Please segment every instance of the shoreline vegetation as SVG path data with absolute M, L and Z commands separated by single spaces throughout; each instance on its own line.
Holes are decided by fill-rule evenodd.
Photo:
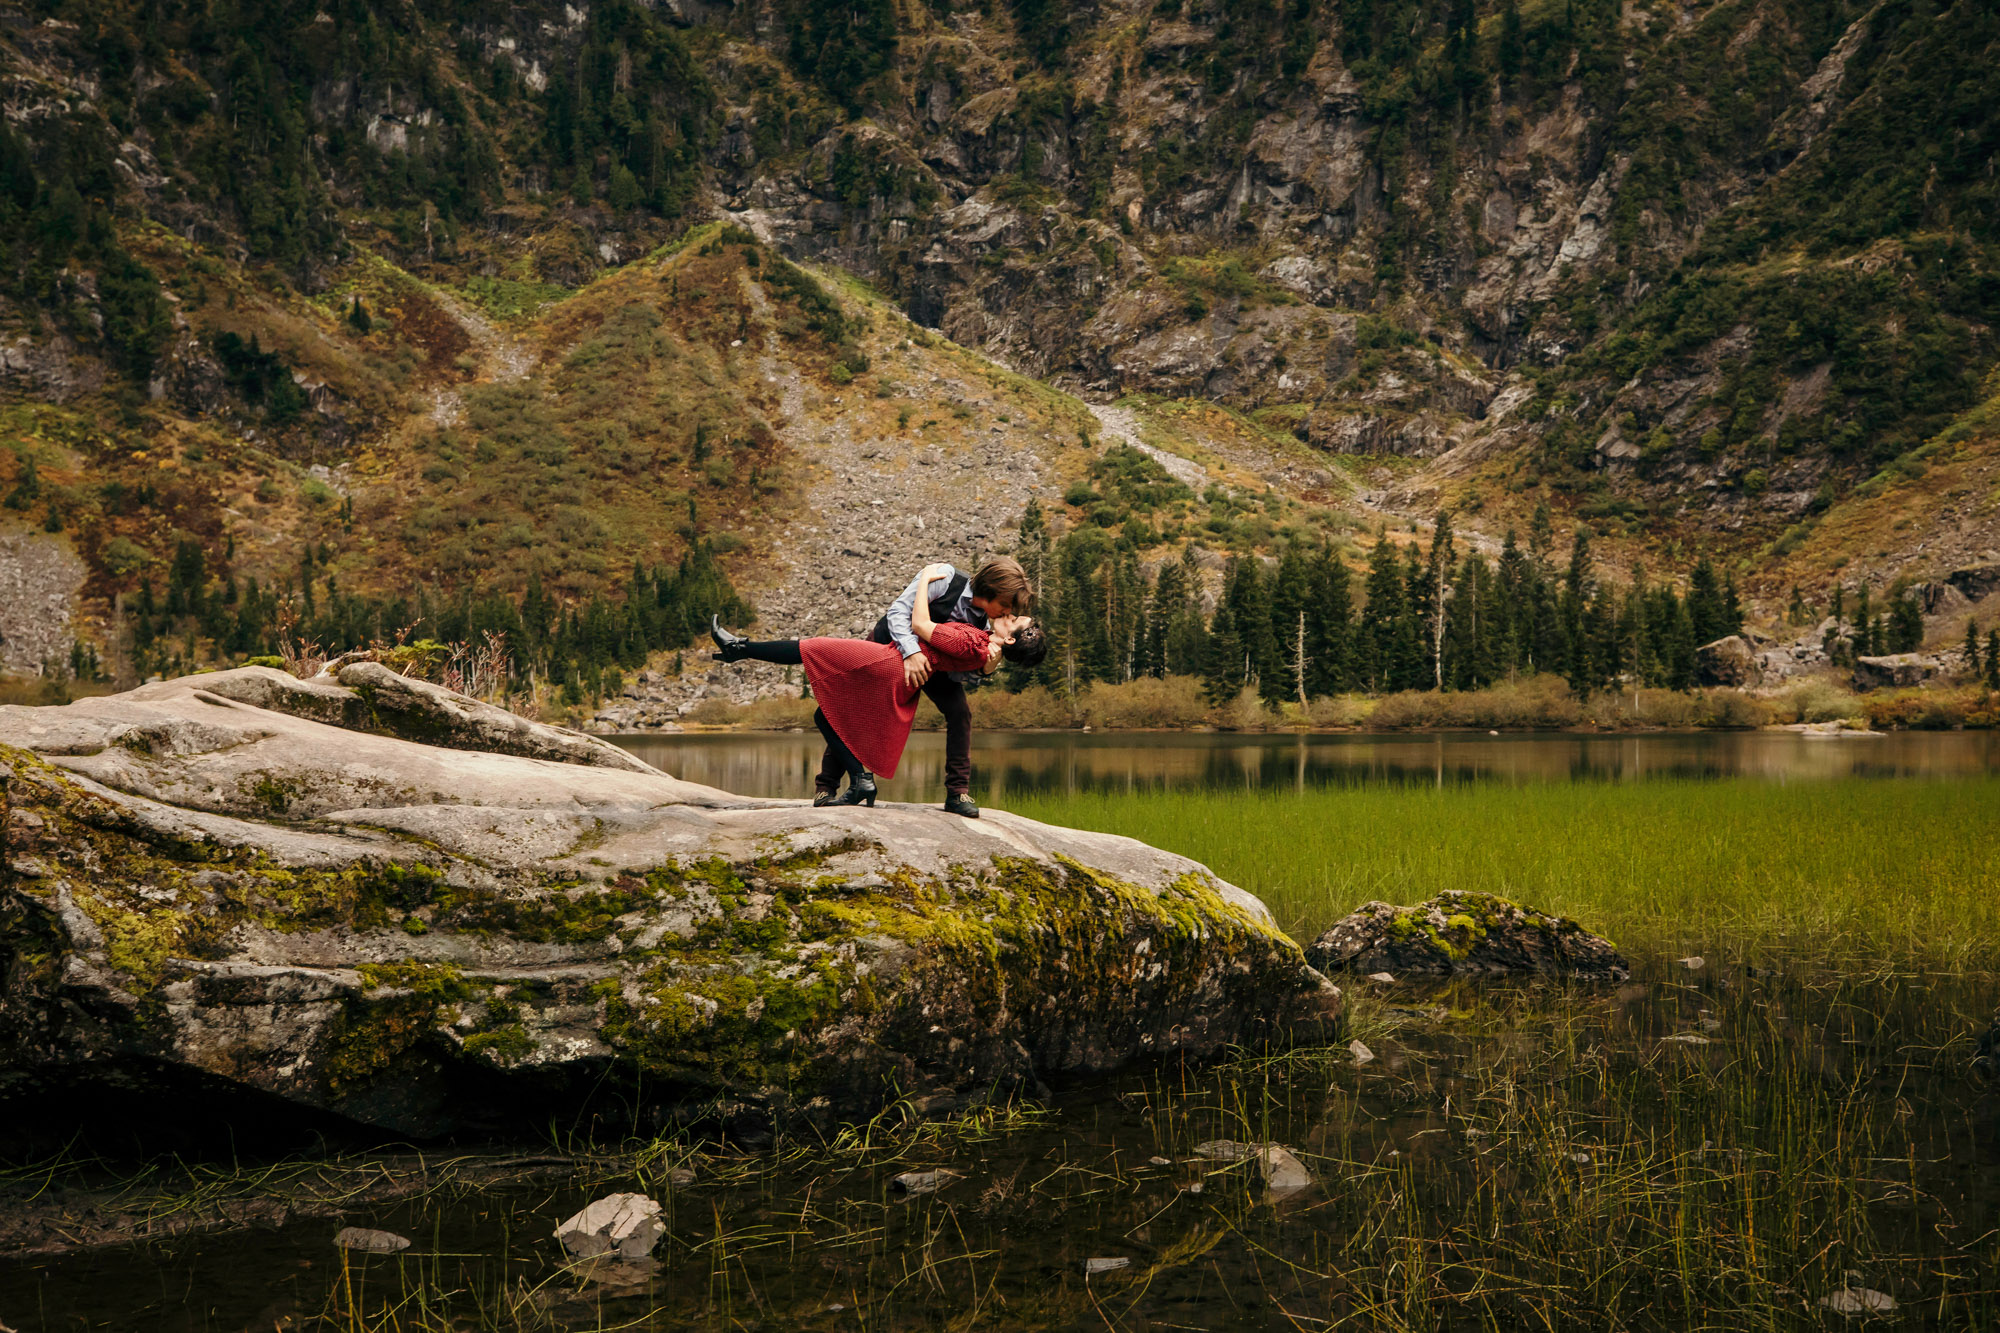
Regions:
M 1777 690 L 1755 692 L 1724 687 L 1688 692 L 1648 687 L 1578 695 L 1561 676 L 1541 675 L 1506 681 L 1480 689 L 1332 695 L 1272 706 L 1250 689 L 1219 705 L 1210 704 L 1198 677 L 1144 677 L 1121 683 L 1093 683 L 1068 696 L 1039 685 L 1014 693 L 987 687 L 972 693 L 975 727 L 988 730 L 1320 732 L 1395 732 L 1441 730 L 1578 730 L 1591 731 L 1738 730 L 1804 725 L 1852 731 L 1989 729 L 2000 725 L 2000 692 L 1976 685 L 1927 687 L 1856 694 L 1827 676 L 1803 678 Z M 809 729 L 815 704 L 809 697 L 764 697 L 743 705 L 720 699 L 703 700 L 679 720 L 683 730 L 783 731 Z M 938 730 L 942 720 L 927 700 L 922 700 L 915 726 Z

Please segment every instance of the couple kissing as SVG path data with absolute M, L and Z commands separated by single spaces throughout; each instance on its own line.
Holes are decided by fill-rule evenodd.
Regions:
M 894 777 L 914 721 L 917 693 L 928 695 L 946 724 L 945 811 L 976 819 L 980 811 L 970 796 L 972 717 L 965 687 L 992 673 L 1003 660 L 1028 668 L 1041 662 L 1048 646 L 1040 626 L 1031 619 L 1032 589 L 1019 563 L 1005 557 L 986 561 L 969 577 L 948 564 L 927 565 L 876 623 L 867 639 L 816 638 L 755 641 L 734 635 L 712 620 L 711 633 L 718 647 L 715 659 L 726 663 L 748 660 L 802 666 L 818 706 L 813 721 L 827 743 L 815 784 L 814 806 L 875 803 L 877 774 Z M 842 773 L 848 778 L 845 791 L 838 790 Z

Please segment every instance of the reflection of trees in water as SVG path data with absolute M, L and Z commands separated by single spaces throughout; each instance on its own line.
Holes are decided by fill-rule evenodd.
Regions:
M 1144 791 L 1171 788 L 1278 789 L 1386 783 L 1437 785 L 1475 782 L 1604 781 L 1746 777 L 1788 782 L 1848 776 L 1961 777 L 2000 770 L 2000 736 L 1992 733 L 1900 733 L 1871 739 L 1813 740 L 1790 733 L 1668 733 L 1599 736 L 1574 734 L 1292 735 L 1253 736 L 1206 733 L 986 733 L 975 735 L 975 786 L 982 799 L 995 804 L 1008 792 Z M 621 739 L 632 752 L 678 777 L 753 797 L 808 797 L 819 758 L 818 737 L 804 733 L 731 733 Z M 944 741 L 939 733 L 917 733 L 884 795 L 893 800 L 929 801 L 942 795 Z

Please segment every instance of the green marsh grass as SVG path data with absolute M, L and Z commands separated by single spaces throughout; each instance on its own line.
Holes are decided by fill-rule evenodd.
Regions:
M 1576 918 L 1632 952 L 1672 956 L 1708 949 L 1726 958 L 1775 951 L 1836 965 L 1896 962 L 1948 971 L 1991 969 L 2000 928 L 2000 777 L 1946 782 L 1856 779 L 1780 784 L 1752 779 L 1329 787 L 1296 791 L 1168 791 L 1144 794 L 1023 795 L 1010 801 L 1012 811 L 1048 822 L 1124 834 L 1203 861 L 1220 875 L 1262 897 L 1286 930 L 1305 941 L 1369 899 L 1413 904 L 1445 888 L 1483 890 Z

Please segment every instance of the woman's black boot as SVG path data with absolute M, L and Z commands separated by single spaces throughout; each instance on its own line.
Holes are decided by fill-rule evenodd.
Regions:
M 715 660 L 727 663 L 743 660 L 746 654 L 749 641 L 743 637 L 735 635 L 720 626 L 718 617 L 711 616 L 710 634 L 720 651 L 713 655 Z
M 878 792 L 873 774 L 863 770 L 859 777 L 850 777 L 848 787 L 839 795 L 826 802 L 829 805 L 865 805 L 872 809 Z

